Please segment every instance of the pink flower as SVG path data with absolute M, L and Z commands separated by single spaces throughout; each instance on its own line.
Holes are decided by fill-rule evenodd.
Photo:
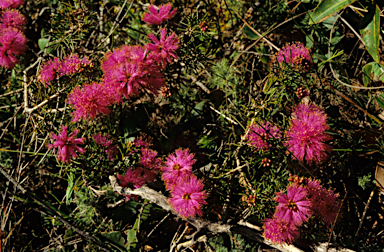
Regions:
M 116 145 L 114 145 L 112 140 L 110 140 L 108 135 L 103 135 L 100 133 L 93 136 L 93 137 L 96 144 L 105 148 L 105 151 L 107 155 L 107 158 L 113 161 L 113 158 L 119 153 L 118 149 Z
M 141 152 L 141 157 L 139 161 L 140 166 L 144 167 L 143 168 L 152 170 L 156 171 L 160 171 L 161 169 L 162 162 L 161 158 L 158 158 L 157 155 L 158 153 L 155 151 L 151 149 L 147 148 L 143 148 L 139 151 Z
M 5 9 L 10 7 L 12 8 L 16 8 L 23 4 L 24 4 L 25 1 L 23 0 L 0 0 L 0 8 Z
M 152 144 L 152 139 L 151 137 L 146 135 L 146 134 L 141 133 L 141 135 L 139 137 L 135 138 L 133 142 L 134 146 L 138 147 L 149 148 Z
M 68 95 L 68 99 L 69 103 L 73 106 L 75 110 L 73 113 L 74 116 L 73 121 L 75 122 L 83 118 L 84 119 L 90 118 L 94 119 L 98 114 L 104 114 L 109 115 L 110 111 L 107 107 L 110 105 L 109 100 L 104 91 L 103 86 L 98 83 L 91 83 L 93 84 L 86 85 L 82 88 L 78 86 Z
M 69 163 L 70 161 L 71 156 L 73 157 L 77 157 L 77 155 L 75 151 L 77 151 L 81 153 L 85 153 L 85 149 L 82 148 L 77 146 L 79 144 L 84 144 L 85 140 L 85 138 L 74 138 L 79 132 L 79 130 L 74 130 L 69 136 L 68 138 L 67 134 L 67 130 L 68 126 L 63 126 L 61 131 L 59 135 L 52 134 L 52 138 L 56 140 L 58 140 L 47 146 L 50 148 L 58 148 L 58 161 L 65 163 Z
M 114 86 L 116 91 L 123 95 L 127 98 L 135 94 L 138 94 L 141 89 L 147 89 L 157 94 L 157 89 L 164 85 L 165 81 L 159 67 L 154 64 L 152 60 L 146 58 L 146 52 L 141 46 L 123 46 L 120 48 L 116 49 L 112 52 L 107 53 L 101 65 L 101 67 L 104 73 L 104 83 L 110 83 Z
M 303 222 L 308 220 L 311 215 L 311 202 L 308 200 L 306 191 L 303 187 L 295 185 L 287 187 L 287 194 L 278 193 L 275 199 L 276 202 L 280 203 L 276 208 L 275 217 L 286 222 L 291 223 L 298 226 Z
M 163 66 L 165 66 L 167 61 L 172 63 L 172 58 L 177 59 L 175 52 L 178 48 L 179 46 L 179 42 L 177 37 L 175 33 L 173 33 L 169 36 L 167 38 L 167 30 L 165 29 L 161 29 L 161 33 L 160 42 L 156 37 L 156 36 L 152 34 L 148 35 L 148 39 L 149 38 L 155 43 L 153 44 L 148 43 L 146 46 L 147 49 L 152 51 L 150 54 L 150 58 L 154 58 L 154 61 L 161 62 L 162 62 Z
M 162 174 L 162 178 L 165 183 L 168 190 L 171 190 L 176 184 L 178 180 L 181 180 L 191 175 L 192 166 L 196 161 L 194 158 L 194 154 L 190 154 L 188 149 L 182 150 L 184 149 L 179 148 L 172 154 L 167 157 L 165 164 L 162 168 L 163 173 Z
M 59 59 L 57 58 L 52 59 L 54 60 L 51 59 L 45 63 L 42 67 L 42 68 L 37 77 L 40 82 L 46 86 L 51 84 L 49 83 L 54 80 L 56 77 L 58 69 L 60 65 Z
M 26 37 L 19 30 L 15 28 L 8 28 L 0 31 L 0 66 L 7 67 L 5 68 L 12 69 L 20 61 L 15 57 L 21 54 L 27 49 L 25 45 L 27 41 Z
M 15 28 L 21 31 L 23 31 L 25 30 L 26 20 L 24 16 L 20 13 L 20 11 L 13 9 L 6 9 L 6 10 L 2 12 L 0 20 L 1 24 L 0 25 L 0 29 L 3 30 L 7 28 Z
M 203 190 L 204 186 L 201 180 L 198 180 L 193 174 L 191 176 L 180 181 L 176 184 L 171 193 L 173 197 L 169 201 L 172 206 L 177 213 L 184 218 L 193 217 L 197 214 L 202 216 L 201 204 L 207 204 L 205 200 L 207 196 Z
M 311 57 L 310 56 L 309 49 L 305 47 L 302 43 L 298 42 L 297 42 L 293 44 L 288 44 L 279 51 L 277 55 L 277 59 L 279 63 L 285 62 L 293 67 L 294 66 L 305 66 L 306 63 L 312 63 Z
M 138 169 L 134 169 L 130 168 L 130 170 L 129 168 L 124 176 L 118 175 L 117 176 L 117 177 L 120 181 L 120 186 L 125 187 L 127 187 L 135 189 L 139 188 L 146 183 L 142 176 L 142 170 Z
M 176 14 L 177 10 L 178 9 L 173 9 L 171 12 L 172 6 L 169 2 L 167 4 L 159 6 L 158 11 L 155 5 L 151 5 L 148 9 L 151 13 L 144 13 L 143 21 L 147 23 L 148 24 L 154 25 L 158 25 L 162 23 L 164 21 L 166 21 L 170 19 Z
M 314 163 L 318 164 L 327 157 L 326 152 L 331 152 L 332 147 L 322 142 L 331 140 L 331 136 L 324 132 L 329 129 L 324 111 L 314 105 L 299 104 L 294 110 L 291 120 L 291 125 L 287 132 L 287 139 L 286 145 L 289 151 L 293 154 L 295 159 L 302 161 L 305 159 L 308 165 Z
M 315 180 L 309 179 L 305 188 L 307 191 L 309 199 L 312 203 L 312 207 L 315 215 L 317 215 L 322 218 L 326 225 L 330 226 L 335 220 L 339 211 L 340 205 L 338 198 L 339 195 L 330 189 L 328 190 L 321 186 L 319 180 Z
M 274 243 L 280 244 L 285 242 L 289 244 L 293 242 L 299 235 L 298 228 L 290 223 L 280 219 L 274 218 L 271 219 L 267 219 L 264 221 L 263 230 L 264 228 L 263 236 L 267 239 L 271 240 Z
M 272 139 L 275 138 L 279 139 L 281 138 L 281 134 L 279 129 L 268 122 L 266 124 L 262 123 L 257 124 L 255 123 L 249 126 L 249 131 L 246 137 L 246 139 L 249 143 L 252 146 L 258 151 L 265 150 L 269 150 L 271 146 L 268 142 L 268 139 Z
M 80 59 L 79 59 L 77 54 L 72 54 L 74 55 L 70 55 L 63 59 L 58 70 L 59 74 L 60 77 L 66 75 L 72 75 L 76 73 L 80 70 Z

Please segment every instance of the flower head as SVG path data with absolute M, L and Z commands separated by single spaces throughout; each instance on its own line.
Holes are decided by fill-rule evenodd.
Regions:
M 324 132 L 329 128 L 326 120 L 327 118 L 323 110 L 322 110 L 314 105 L 299 104 L 294 110 L 291 120 L 291 125 L 287 132 L 287 137 L 288 139 L 286 143 L 288 150 L 293 154 L 295 159 L 302 161 L 305 159 L 308 164 L 316 163 L 317 164 L 326 158 L 326 152 L 331 152 L 332 147 L 322 142 L 332 139 L 330 138 L 332 137 Z
M 319 216 L 324 222 L 329 227 L 335 220 L 339 211 L 340 207 L 340 203 L 338 199 L 339 195 L 330 189 L 328 190 L 321 186 L 319 180 L 308 179 L 305 188 L 308 193 L 309 199 L 312 203 L 312 207 L 315 214 Z
M 25 30 L 26 20 L 24 16 L 18 10 L 14 9 L 7 9 L 1 13 L 0 22 L 1 22 L 0 27 L 1 30 L 3 30 L 7 28 L 15 28 L 21 31 L 23 31 Z
M 184 149 L 179 148 L 172 154 L 167 157 L 165 164 L 162 168 L 163 173 L 162 174 L 162 178 L 166 184 L 167 189 L 172 189 L 176 184 L 178 180 L 181 180 L 191 175 L 192 166 L 196 161 L 194 158 L 194 154 L 190 154 L 188 149 Z
M 285 221 L 280 219 L 274 218 L 270 219 L 266 219 L 264 222 L 263 229 L 264 230 L 263 235 L 265 238 L 270 240 L 274 243 L 280 244 L 285 242 L 290 244 L 291 243 L 299 236 L 299 233 L 297 227 L 291 223 Z
M 171 193 L 173 197 L 169 201 L 172 206 L 177 213 L 181 216 L 185 218 L 192 217 L 197 214 L 202 216 L 201 204 L 207 204 L 205 200 L 207 196 L 203 190 L 204 186 L 201 180 L 199 180 L 193 175 L 181 180 L 176 184 Z
M 279 129 L 268 122 L 266 124 L 262 123 L 258 124 L 253 124 L 249 126 L 249 130 L 247 135 L 246 138 L 251 146 L 253 146 L 256 150 L 260 151 L 261 150 L 269 150 L 271 146 L 270 145 L 267 141 L 269 139 L 273 138 L 277 138 L 277 139 L 281 138 L 281 134 Z
M 25 0 L 0 0 L 0 8 L 5 9 L 10 7 L 12 8 L 16 8 L 23 4 L 24 4 Z
M 291 66 L 296 66 L 300 67 L 301 66 L 305 66 L 306 63 L 312 63 L 311 57 L 310 56 L 309 49 L 305 47 L 302 43 L 298 42 L 297 42 L 293 44 L 288 44 L 281 49 L 278 53 L 277 55 L 277 59 L 279 63 L 285 62 Z
M 79 130 L 75 130 L 68 136 L 67 137 L 67 132 L 68 126 L 63 126 L 61 131 L 59 135 L 52 134 L 52 138 L 56 140 L 56 141 L 49 145 L 47 146 L 50 148 L 58 148 L 58 160 L 61 162 L 65 163 L 69 163 L 71 157 L 77 157 L 77 155 L 75 151 L 77 151 L 81 153 L 85 153 L 85 149 L 82 148 L 76 145 L 80 144 L 84 144 L 85 140 L 84 138 L 75 138 L 75 137 L 79 132 Z
M 308 220 L 311 215 L 311 202 L 308 200 L 306 191 L 303 187 L 295 185 L 287 187 L 287 194 L 278 193 L 275 199 L 279 204 L 276 208 L 275 217 L 288 223 L 299 226 L 303 222 Z
M 73 121 L 75 122 L 81 119 L 81 118 L 85 119 L 89 117 L 93 119 L 100 114 L 104 114 L 109 115 L 110 111 L 107 107 L 112 104 L 109 103 L 108 96 L 106 96 L 104 91 L 103 86 L 98 83 L 91 83 L 93 84 L 86 85 L 82 88 L 78 85 L 68 96 L 68 100 L 70 104 L 74 107 L 75 111 L 73 114 L 74 116 Z
M 141 166 L 146 169 L 149 169 L 155 171 L 160 171 L 161 169 L 162 162 L 161 158 L 157 157 L 157 152 L 151 149 L 147 148 L 143 148 L 139 151 L 141 152 L 141 157 L 139 161 L 140 166 Z
M 58 58 L 53 58 L 55 59 L 50 59 L 49 61 L 45 62 L 42 68 L 37 77 L 40 82 L 46 86 L 50 84 L 50 82 L 56 78 L 57 72 L 60 66 L 60 63 Z
M 167 36 L 167 30 L 165 29 L 161 29 L 161 34 L 160 41 L 158 40 L 156 36 L 152 34 L 148 35 L 148 39 L 149 38 L 155 43 L 153 44 L 149 43 L 145 46 L 148 50 L 152 51 L 150 54 L 150 58 L 152 58 L 157 62 L 162 62 L 163 66 L 165 66 L 167 61 L 172 63 L 172 58 L 177 59 L 175 52 L 178 48 L 179 46 L 179 42 L 177 37 L 175 33 L 170 34 L 172 35 Z
M 145 22 L 148 24 L 153 25 L 158 25 L 162 23 L 164 21 L 166 21 L 170 19 L 176 14 L 177 10 L 178 9 L 173 9 L 171 12 L 172 6 L 169 2 L 167 4 L 159 6 L 157 11 L 157 9 L 155 5 L 151 5 L 148 9 L 150 13 L 144 13 L 143 20 Z
M 19 30 L 15 28 L 6 28 L 0 32 L 0 66 L 7 67 L 5 68 L 12 69 L 20 61 L 15 57 L 21 54 L 27 49 L 25 45 L 27 41 L 26 37 Z

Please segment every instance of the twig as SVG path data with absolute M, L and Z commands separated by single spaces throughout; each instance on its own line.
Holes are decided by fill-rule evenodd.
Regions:
M 215 107 L 210 106 L 211 109 L 215 112 L 223 117 L 233 124 L 237 125 L 239 124 L 227 116 L 223 114 L 219 111 L 214 108 Z
M 59 96 L 66 88 L 64 88 L 58 91 L 54 94 L 52 95 L 48 98 L 43 101 L 39 104 L 34 106 L 33 108 L 29 108 L 24 106 L 24 110 L 25 112 L 30 114 L 31 113 L 37 109 L 43 106 L 49 102 L 51 100 Z M 23 103 L 26 104 L 26 103 L 27 102 Z
M 369 198 L 365 206 L 362 216 L 360 220 L 359 226 L 355 234 L 355 238 L 357 237 L 360 230 L 362 226 L 366 213 L 368 209 L 369 204 L 374 194 L 376 188 L 374 188 L 371 193 Z
M 364 41 L 361 37 L 356 31 L 345 19 L 340 16 L 339 17 L 351 30 L 363 44 L 364 46 L 366 45 Z

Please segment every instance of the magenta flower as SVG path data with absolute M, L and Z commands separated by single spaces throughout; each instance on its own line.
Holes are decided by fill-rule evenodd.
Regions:
M 276 208 L 275 217 L 286 222 L 291 223 L 298 226 L 303 222 L 308 220 L 311 215 L 311 202 L 308 200 L 306 190 L 302 186 L 292 185 L 287 188 L 287 194 L 278 193 L 275 199 L 276 202 L 280 203 Z
M 14 68 L 15 65 L 19 63 L 18 59 L 15 57 L 21 54 L 26 50 L 26 44 L 27 40 L 23 33 L 18 30 L 19 29 L 13 28 L 8 28 L 0 31 L 0 66 L 6 67 L 6 68 L 10 69 Z
M 107 53 L 101 65 L 101 67 L 104 73 L 104 82 L 109 83 L 114 86 L 116 91 L 123 95 L 127 98 L 135 94 L 138 94 L 141 89 L 147 89 L 157 94 L 157 89 L 164 85 L 165 81 L 159 67 L 153 63 L 153 60 L 146 58 L 146 52 L 141 46 L 123 46 L 120 48 L 116 49 L 112 52 Z
M 335 220 L 340 207 L 340 203 L 338 199 L 339 195 L 330 189 L 328 190 L 321 186 L 319 180 L 315 180 L 309 179 L 305 188 L 307 191 L 309 199 L 312 203 L 312 207 L 315 215 L 319 216 L 324 222 L 329 227 Z
M 82 148 L 76 145 L 80 144 L 84 144 L 85 140 L 85 138 L 73 138 L 80 132 L 77 129 L 72 132 L 69 136 L 68 138 L 67 133 L 68 126 L 63 126 L 61 131 L 59 135 L 52 134 L 52 138 L 56 140 L 56 141 L 49 145 L 47 146 L 50 148 L 58 148 L 58 161 L 65 163 L 69 163 L 71 157 L 77 157 L 77 155 L 75 151 L 77 151 L 81 153 L 85 153 L 85 149 Z
M 172 18 L 176 14 L 177 10 L 178 9 L 173 9 L 171 12 L 172 6 L 169 2 L 167 4 L 159 6 L 157 11 L 156 5 L 152 5 L 147 9 L 151 12 L 149 13 L 144 13 L 143 20 L 145 22 L 148 24 L 153 25 L 158 25 L 162 23 L 164 21 L 166 21 Z
M 7 9 L 2 12 L 0 20 L 0 29 L 3 30 L 7 28 L 15 28 L 21 31 L 24 31 L 25 29 L 26 24 L 26 20 L 24 16 L 20 13 L 20 11 L 13 9 Z
M 117 147 L 115 144 L 114 145 L 112 140 L 110 140 L 108 135 L 103 135 L 101 133 L 94 135 L 93 138 L 96 144 L 105 148 L 105 151 L 107 155 L 107 158 L 113 161 L 113 159 L 119 152 Z
M 59 59 L 57 58 L 53 58 L 55 59 L 51 59 L 44 64 L 37 77 L 40 82 L 45 85 L 45 86 L 50 85 L 51 80 L 52 81 L 56 78 L 58 69 L 59 69 L 60 65 Z
M 149 37 L 154 43 L 155 44 L 148 43 L 146 46 L 147 49 L 152 51 L 150 54 L 150 58 L 154 59 L 154 61 L 158 62 L 162 62 L 163 66 L 165 66 L 167 61 L 172 63 L 172 58 L 177 59 L 175 52 L 178 48 L 179 46 L 179 42 L 177 37 L 175 33 L 173 33 L 169 36 L 167 36 L 167 30 L 165 29 L 161 29 L 161 34 L 160 41 L 158 40 L 156 36 L 152 34 L 148 35 L 148 39 Z
M 104 91 L 103 86 L 98 83 L 91 83 L 93 84 L 86 85 L 82 88 L 78 85 L 68 96 L 68 100 L 75 110 L 73 113 L 74 117 L 72 122 L 76 122 L 81 119 L 85 119 L 90 118 L 94 119 L 97 115 L 102 114 L 108 115 L 111 111 L 107 108 L 110 104 L 109 101 L 108 96 L 106 96 Z
M 196 161 L 194 158 L 194 154 L 190 154 L 188 149 L 184 149 L 178 148 L 174 153 L 169 155 L 166 160 L 165 164 L 162 168 L 163 173 L 162 174 L 162 178 L 165 183 L 168 190 L 172 190 L 176 184 L 178 180 L 181 180 L 187 177 L 192 175 L 191 170 L 192 170 L 192 166 Z
M 257 124 L 255 123 L 249 126 L 249 130 L 246 139 L 249 143 L 252 146 L 258 151 L 265 150 L 269 150 L 271 146 L 268 142 L 268 139 L 272 139 L 276 138 L 279 139 L 281 138 L 281 134 L 279 128 L 267 122 L 266 124 L 262 123 Z
M 266 239 L 271 240 L 271 242 L 278 244 L 284 243 L 285 242 L 289 244 L 293 242 L 299 235 L 299 233 L 297 227 L 291 223 L 285 221 L 280 219 L 274 218 L 270 219 L 266 219 L 264 222 L 263 229 L 264 230 L 263 235 Z
M 171 193 L 173 197 L 169 201 L 175 211 L 181 216 L 185 218 L 193 217 L 197 214 L 202 216 L 202 212 L 201 208 L 202 204 L 206 204 L 205 200 L 207 196 L 203 190 L 204 186 L 201 180 L 198 180 L 195 175 L 191 175 L 191 176 L 179 181 L 180 182 L 176 184 Z
M 291 120 L 291 125 L 286 134 L 288 139 L 286 143 L 287 148 L 293 155 L 295 159 L 302 161 L 306 160 L 307 164 L 317 163 L 317 164 L 326 159 L 327 155 L 326 152 L 331 152 L 332 147 L 322 142 L 331 140 L 331 136 L 324 132 L 329 129 L 324 111 L 314 105 L 299 104 L 294 110 Z
M 81 67 L 81 62 L 77 54 L 73 54 L 68 56 L 61 61 L 60 66 L 58 70 L 59 76 L 72 75 L 78 72 L 80 72 L 79 71 Z
M 157 157 L 157 152 L 151 149 L 147 148 L 143 148 L 139 151 L 141 152 L 141 157 L 139 161 L 139 165 L 146 169 L 152 170 L 155 171 L 160 171 L 161 169 L 162 162 L 161 158 Z
M 291 66 L 305 66 L 305 63 L 312 63 L 312 60 L 310 56 L 309 49 L 305 47 L 302 43 L 298 42 L 297 42 L 293 44 L 288 44 L 281 49 L 278 53 L 277 55 L 277 59 L 279 63 L 285 62 Z
M 12 8 L 16 8 L 23 4 L 24 4 L 25 1 L 23 0 L 0 0 L 0 8 L 5 9 L 10 7 Z

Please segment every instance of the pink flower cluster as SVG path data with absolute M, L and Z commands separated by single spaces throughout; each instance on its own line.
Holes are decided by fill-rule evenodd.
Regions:
M 292 44 L 288 44 L 285 46 L 278 52 L 277 57 L 278 62 L 281 63 L 285 62 L 291 66 L 294 67 L 306 67 L 313 62 L 310 56 L 309 49 L 305 47 L 302 43 L 298 42 Z
M 69 126 L 63 126 L 59 135 L 54 134 L 53 133 L 52 138 L 56 140 L 56 141 L 49 145 L 47 146 L 50 148 L 58 148 L 58 161 L 65 163 L 69 163 L 71 157 L 77 157 L 77 155 L 75 151 L 77 151 L 81 153 L 85 153 L 85 149 L 82 148 L 76 145 L 80 144 L 84 144 L 85 140 L 85 138 L 75 138 L 76 136 L 79 132 L 79 130 L 75 130 L 68 136 L 67 130 Z
M 166 160 L 165 164 L 162 168 L 162 178 L 165 183 L 166 187 L 171 193 L 170 203 L 177 213 L 184 218 L 194 217 L 197 214 L 202 215 L 201 206 L 207 202 L 205 200 L 207 196 L 204 189 L 203 181 L 198 179 L 195 175 L 191 173 L 192 166 L 196 161 L 194 158 L 194 154 L 189 153 L 188 149 L 184 149 L 179 148 L 172 154 L 170 154 Z
M 119 104 L 122 100 L 122 95 L 126 98 L 139 94 L 144 89 L 156 93 L 165 84 L 165 80 L 162 71 L 173 59 L 177 59 L 176 51 L 180 45 L 177 37 L 175 33 L 168 34 L 167 29 L 160 29 L 160 40 L 153 33 L 148 36 L 154 43 L 149 43 L 144 46 L 136 45 L 124 45 L 111 51 L 106 53 L 104 58 L 101 63 L 101 68 L 103 72 L 103 77 L 101 83 L 93 83 L 82 88 L 76 87 L 68 97 L 69 102 L 75 110 L 73 114 L 75 122 L 81 119 L 94 118 L 101 114 L 109 115 L 110 111 L 108 107 L 114 104 Z M 81 71 L 82 67 L 90 64 L 86 57 L 81 62 L 76 54 L 68 57 L 61 62 L 56 58 L 47 62 L 43 67 L 37 78 L 44 84 L 48 84 L 58 76 L 71 75 L 77 72 Z M 156 23 L 154 20 L 166 20 L 175 14 L 176 10 L 169 11 L 173 7 L 169 4 L 159 8 L 160 12 L 156 14 L 150 6 L 151 15 L 145 15 L 145 20 L 151 20 Z
M 103 147 L 105 150 L 106 155 L 107 153 L 107 158 L 113 161 L 114 158 L 119 152 L 117 147 L 109 137 L 108 135 L 103 135 L 100 133 L 93 136 L 94 141 L 97 145 Z
M 299 104 L 295 107 L 290 122 L 290 127 L 286 133 L 287 137 L 286 145 L 289 151 L 293 154 L 294 158 L 304 162 L 304 159 L 308 165 L 314 163 L 318 164 L 327 158 L 326 152 L 331 152 L 332 148 L 331 146 L 324 143 L 324 141 L 331 140 L 331 136 L 324 132 L 329 129 L 329 125 L 327 123 L 327 118 L 323 110 L 314 105 Z
M 258 151 L 265 150 L 269 150 L 271 146 L 268 142 L 269 139 L 280 139 L 281 137 L 281 133 L 278 127 L 274 126 L 268 122 L 266 124 L 264 123 L 253 123 L 253 124 L 249 126 L 248 134 L 247 134 L 245 139 L 249 142 L 248 143 Z
M 3 9 L 1 13 L 0 20 L 0 66 L 10 69 L 14 68 L 20 61 L 15 57 L 25 52 L 27 39 L 23 33 L 25 29 L 26 24 L 26 20 L 24 16 L 17 10 L 10 8 L 16 8 L 25 2 L 21 0 L 0 0 L 0 8 Z
M 266 219 L 263 226 L 264 231 L 263 236 L 275 243 L 292 243 L 299 235 L 299 228 L 303 223 L 308 221 L 310 217 L 315 216 L 319 218 L 328 226 L 332 224 L 335 220 L 339 211 L 340 205 L 338 198 L 338 194 L 335 194 L 333 190 L 327 190 L 320 185 L 320 181 L 302 178 L 300 179 L 296 176 L 289 179 L 294 183 L 287 187 L 287 193 L 278 192 L 275 201 L 279 203 L 272 218 Z
M 120 185 L 123 187 L 127 187 L 135 189 L 139 188 L 146 183 L 151 182 L 155 179 L 159 171 L 161 170 L 162 162 L 161 158 L 157 157 L 157 152 L 149 148 L 150 142 L 147 142 L 149 146 L 145 147 L 138 145 L 135 146 L 140 150 L 136 153 L 138 156 L 138 160 L 139 160 L 135 166 L 128 169 L 124 175 L 116 175 L 120 181 Z M 125 195 L 127 201 L 130 200 L 131 195 Z M 133 144 L 135 145 L 135 141 Z
M 46 62 L 42 67 L 38 75 L 38 80 L 46 86 L 50 84 L 56 77 L 70 76 L 78 72 L 83 72 L 86 67 L 93 68 L 93 63 L 86 57 L 80 60 L 78 54 L 73 54 L 66 57 L 61 61 L 57 58 L 51 59 Z

